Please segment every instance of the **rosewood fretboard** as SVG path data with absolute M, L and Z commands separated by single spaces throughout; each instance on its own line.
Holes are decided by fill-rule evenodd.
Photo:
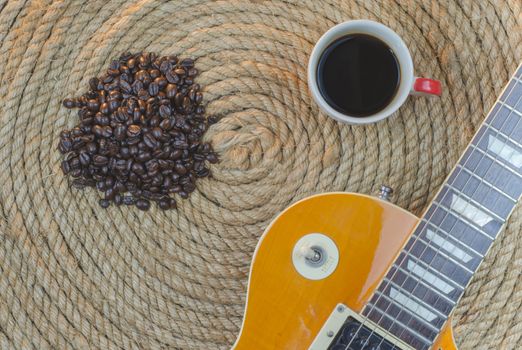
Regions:
M 522 194 L 522 68 L 520 66 L 481 126 L 462 157 L 423 216 L 420 223 L 371 299 L 363 311 L 364 315 L 416 349 L 428 350 L 462 295 L 471 278 L 504 225 Z

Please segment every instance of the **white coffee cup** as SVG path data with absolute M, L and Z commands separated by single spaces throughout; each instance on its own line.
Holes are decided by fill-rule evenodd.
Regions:
M 398 34 L 383 24 L 369 20 L 351 20 L 337 25 L 328 30 L 319 40 L 316 44 L 311 54 L 308 65 L 308 83 L 312 96 L 320 108 L 328 115 L 338 121 L 351 124 L 366 124 L 380 121 L 388 117 L 398 110 L 405 101 L 409 95 L 441 95 L 441 85 L 439 81 L 425 78 L 419 78 L 414 76 L 414 69 L 412 59 L 408 48 Z M 372 36 L 384 42 L 393 52 L 398 62 L 400 71 L 400 79 L 396 93 L 392 100 L 382 109 L 376 113 L 368 116 L 358 117 L 345 114 L 335 109 L 329 105 L 320 92 L 317 81 L 317 68 L 322 55 L 327 48 L 336 40 L 350 34 L 364 34 Z

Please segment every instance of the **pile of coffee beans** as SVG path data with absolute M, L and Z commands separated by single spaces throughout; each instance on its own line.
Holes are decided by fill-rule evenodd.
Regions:
M 113 204 L 133 205 L 142 210 L 148 210 L 153 200 L 162 209 L 176 208 L 176 203 L 171 194 L 177 194 L 182 198 L 187 198 L 195 189 L 195 179 L 210 175 L 205 162 L 216 163 L 219 159 L 208 143 L 204 143 L 200 140 L 210 124 L 217 121 L 214 117 L 205 118 L 205 109 L 202 104 L 203 97 L 198 84 L 193 81 L 199 72 L 190 58 L 181 59 L 175 56 L 160 57 L 153 53 L 123 54 L 118 60 L 113 60 L 103 76 L 89 79 L 89 91 L 78 98 L 65 99 L 62 104 L 67 108 L 78 108 L 79 124 L 70 130 L 62 130 L 58 148 L 65 156 L 61 166 L 63 172 L 73 178 L 71 185 L 77 188 L 95 187 L 104 194 L 99 203 L 104 209 Z

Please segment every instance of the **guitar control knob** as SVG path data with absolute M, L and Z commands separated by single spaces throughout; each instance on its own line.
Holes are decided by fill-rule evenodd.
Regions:
M 386 201 L 390 201 L 390 200 L 393 195 L 393 189 L 390 187 L 386 185 L 381 185 L 378 196 L 378 198 Z

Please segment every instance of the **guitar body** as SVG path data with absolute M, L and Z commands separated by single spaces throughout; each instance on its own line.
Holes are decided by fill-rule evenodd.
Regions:
M 418 221 L 416 216 L 390 203 L 368 196 L 349 193 L 328 193 L 307 198 L 289 207 L 274 220 L 264 233 L 256 249 L 252 263 L 247 298 L 247 303 L 241 332 L 233 349 L 238 350 L 307 350 L 336 306 L 341 303 L 357 313 L 361 311 L 410 235 Z M 292 259 L 294 247 L 300 238 L 311 233 L 321 233 L 329 237 L 337 246 L 339 254 L 337 267 L 328 277 L 318 280 L 307 279 L 297 272 Z M 448 321 L 432 349 L 456 349 Z

